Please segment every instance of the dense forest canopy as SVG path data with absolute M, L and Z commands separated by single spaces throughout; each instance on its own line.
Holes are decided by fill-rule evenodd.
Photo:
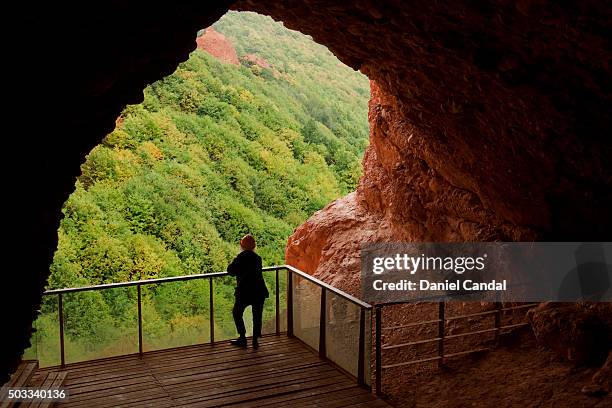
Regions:
M 173 74 L 145 89 L 143 104 L 127 107 L 118 119 L 116 129 L 87 156 L 74 192 L 65 204 L 49 286 L 55 288 L 222 271 L 238 250 L 237 240 L 248 231 L 256 237 L 264 264 L 283 264 L 286 240 L 296 226 L 324 205 L 354 189 L 360 175 L 360 161 L 368 140 L 367 105 L 369 86 L 367 78 L 340 63 L 325 47 L 267 17 L 252 13 L 230 12 L 213 26 L 233 43 L 240 58 L 251 53 L 267 61 L 268 69 L 243 58 L 240 66 L 225 64 L 198 49 Z M 134 290 L 118 289 L 101 293 L 85 293 L 66 296 L 66 335 L 75 358 L 87 358 L 105 348 L 107 354 L 134 344 L 121 340 L 135 331 Z M 201 341 L 208 314 L 208 282 L 159 285 L 145 292 L 145 332 L 151 344 L 173 344 Z M 56 300 L 46 299 L 37 326 L 38 354 L 48 353 L 47 360 L 56 358 Z M 232 335 L 230 308 L 233 291 L 230 280 L 215 286 L 215 301 L 219 303 L 218 331 Z M 269 319 L 272 309 L 265 312 Z

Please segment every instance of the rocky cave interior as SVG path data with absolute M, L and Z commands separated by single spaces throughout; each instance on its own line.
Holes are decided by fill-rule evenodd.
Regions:
M 50 111 L 63 121 L 64 134 L 34 138 L 32 168 L 38 175 L 27 207 L 27 232 L 30 243 L 18 289 L 9 294 L 12 312 L 6 323 L 1 372 L 4 380 L 27 346 L 57 240 L 62 205 L 72 190 L 84 156 L 113 128 L 117 117 L 125 105 L 142 102 L 143 87 L 173 72 L 195 47 L 196 31 L 213 23 L 230 8 L 266 14 L 328 47 L 341 61 L 367 75 L 372 83 L 369 109 L 370 143 L 363 161 L 364 173 L 355 192 L 328 205 L 295 231 L 287 244 L 286 262 L 351 292 L 358 291 L 358 247 L 364 241 L 607 241 L 612 223 L 612 151 L 610 119 L 611 62 L 609 3 L 602 1 L 556 3 L 548 0 L 494 1 L 467 0 L 427 2 L 388 0 L 380 1 L 296 0 L 188 1 L 155 7 L 136 1 L 121 0 L 100 4 L 95 10 L 64 10 L 62 5 L 52 11 L 53 23 L 42 32 L 53 41 L 53 81 L 40 81 L 46 93 L 55 95 Z

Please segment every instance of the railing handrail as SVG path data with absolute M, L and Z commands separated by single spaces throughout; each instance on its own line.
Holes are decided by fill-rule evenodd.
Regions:
M 161 278 L 155 278 L 121 282 L 93 285 L 78 287 L 67 288 L 48 290 L 43 293 L 43 295 L 53 295 L 85 291 L 111 289 L 115 288 L 126 287 L 141 285 L 157 284 L 190 280 L 216 278 L 225 276 L 229 276 L 229 272 L 213 272 L 211 273 L 184 275 Z M 262 268 L 263 271 L 272 271 L 284 269 L 284 266 L 272 266 Z
M 283 269 L 287 269 L 300 276 L 336 294 L 357 305 L 365 309 L 372 309 L 372 305 L 369 304 L 339 289 L 316 278 L 290 265 L 283 265 Z
M 142 285 L 162 284 L 165 283 L 201 279 L 208 279 L 229 276 L 228 272 L 214 272 L 210 273 L 185 275 L 161 278 L 156 278 L 122 282 L 76 287 L 48 290 L 43 293 L 43 295 L 54 295 L 86 291 L 110 289 Z M 325 288 L 330 291 L 363 308 L 368 309 L 372 309 L 371 305 L 304 272 L 290 265 L 276 265 L 261 268 L 264 272 L 281 270 L 286 269 L 317 285 Z
M 156 278 L 103 284 L 66 288 L 48 290 L 42 293 L 44 295 L 53 295 L 87 291 L 92 291 L 109 289 L 142 285 L 156 284 L 189 280 L 215 278 L 230 275 L 226 272 L 215 272 L 213 273 L 196 274 L 188 275 L 184 275 L 162 278 Z

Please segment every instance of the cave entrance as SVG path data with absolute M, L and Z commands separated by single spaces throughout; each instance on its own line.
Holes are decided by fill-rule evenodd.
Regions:
M 268 17 L 250 12 L 230 12 L 213 25 L 198 32 L 198 47 L 174 73 L 145 88 L 143 103 L 126 107 L 117 120 L 115 130 L 90 152 L 81 168 L 76 188 L 64 205 L 58 243 L 48 284 L 51 289 L 223 271 L 238 249 L 237 240 L 246 233 L 255 235 L 264 265 L 283 264 L 287 239 L 294 229 L 326 204 L 354 190 L 361 173 L 361 159 L 368 142 L 367 104 L 369 97 L 369 79 L 341 63 L 328 49 L 302 34 L 288 29 Z M 66 363 L 135 352 L 136 289 L 132 287 L 64 295 L 63 301 Z M 143 291 L 144 333 L 148 350 L 205 342 L 211 335 L 209 328 L 208 280 L 165 284 Z M 58 299 L 45 297 L 33 340 L 34 346 L 25 354 L 39 359 L 41 366 L 56 365 L 59 359 Z M 214 286 L 216 341 L 235 336 L 231 313 L 233 285 L 231 280 Z M 274 304 L 268 304 L 263 320 L 273 318 Z M 274 287 L 272 274 L 268 286 Z

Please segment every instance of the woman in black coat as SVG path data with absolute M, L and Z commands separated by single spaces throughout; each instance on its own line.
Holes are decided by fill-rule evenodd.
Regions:
M 235 303 L 232 312 L 237 331 L 239 335 L 238 339 L 231 341 L 231 344 L 242 347 L 247 347 L 246 334 L 246 330 L 243 318 L 243 312 L 249 304 L 252 308 L 253 322 L 253 347 L 258 348 L 258 338 L 261 337 L 262 319 L 263 310 L 265 299 L 269 297 L 269 293 L 263 278 L 262 269 L 262 260 L 260 256 L 254 252 L 256 245 L 255 240 L 252 235 L 247 234 L 240 241 L 241 251 L 230 264 L 227 269 L 229 275 L 236 277 L 237 283 L 235 290 Z

